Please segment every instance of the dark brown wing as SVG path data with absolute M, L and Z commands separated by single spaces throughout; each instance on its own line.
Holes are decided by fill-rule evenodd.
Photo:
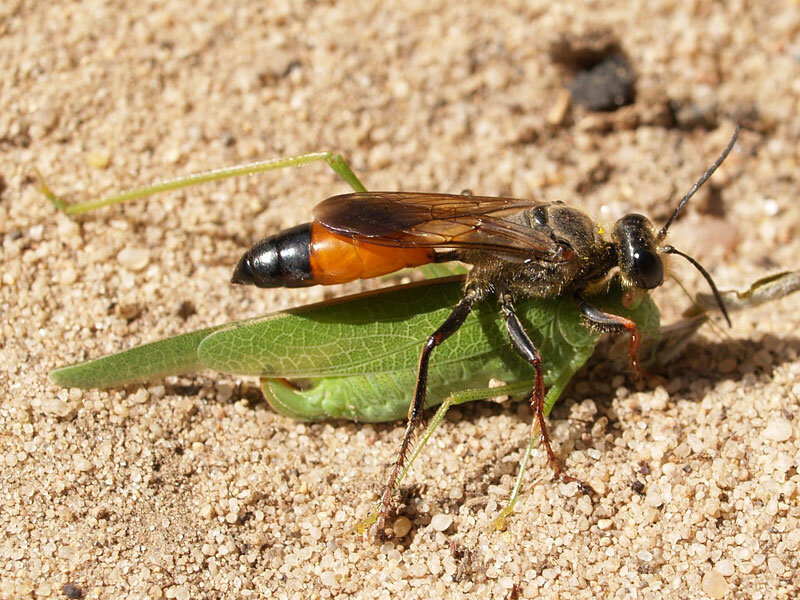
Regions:
M 556 241 L 547 227 L 530 227 L 507 218 L 543 203 L 513 198 L 408 192 L 364 192 L 330 197 L 316 206 L 313 213 L 316 221 L 325 228 L 338 234 L 380 245 L 403 247 L 422 247 L 468 249 L 481 249 L 551 261 L 562 262 L 572 257 L 572 253 Z

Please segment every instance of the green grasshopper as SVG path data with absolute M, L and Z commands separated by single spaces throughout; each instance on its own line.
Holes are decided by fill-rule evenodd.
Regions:
M 419 348 L 429 334 L 432 324 L 442 321 L 462 293 L 462 278 L 439 278 L 335 300 L 187 333 L 93 360 L 55 369 L 50 378 L 61 387 L 107 388 L 210 369 L 229 374 L 259 377 L 266 400 L 277 412 L 298 420 L 313 421 L 337 418 L 368 422 L 397 421 L 407 414 L 410 391 L 415 383 Z M 397 486 L 451 406 L 505 395 L 518 396 L 527 392 L 534 381 L 529 366 L 514 353 L 504 335 L 502 320 L 496 311 L 479 308 L 431 361 L 427 404 L 438 408 L 397 481 Z M 548 415 L 569 381 L 591 356 L 601 334 L 582 325 L 577 307 L 566 298 L 530 299 L 519 305 L 520 315 L 543 356 L 547 393 L 545 411 Z M 659 337 L 659 312 L 649 296 L 642 296 L 634 307 L 615 281 L 605 293 L 591 298 L 601 307 L 636 320 L 646 340 Z M 518 480 L 504 514 L 509 514 L 517 497 L 534 438 L 519 469 Z M 302 390 L 290 383 L 288 379 L 303 380 Z M 500 387 L 489 387 L 492 379 L 504 382 Z

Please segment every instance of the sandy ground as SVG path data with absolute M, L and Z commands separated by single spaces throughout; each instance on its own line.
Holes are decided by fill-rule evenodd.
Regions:
M 249 2 L 233 8 L 203 0 L 191 2 L 6 2 L 0 5 L 0 312 L 0 598 L 347 598 L 795 598 L 800 596 L 800 406 L 800 295 L 736 316 L 730 334 L 707 329 L 682 357 L 639 391 L 629 373 L 596 359 L 578 376 L 551 417 L 554 445 L 570 470 L 601 492 L 593 500 L 553 482 L 542 456 L 534 457 L 517 511 L 503 534 L 490 525 L 509 493 L 531 418 L 525 405 L 478 403 L 452 413 L 403 488 L 401 512 L 413 522 L 406 537 L 382 544 L 351 532 L 379 495 L 403 432 L 402 424 L 296 423 L 271 411 L 252 391 L 240 398 L 237 379 L 210 373 L 121 390 L 59 390 L 46 377 L 51 368 L 178 333 L 363 289 L 363 284 L 295 291 L 234 288 L 227 283 L 239 253 L 260 237 L 308 219 L 313 204 L 346 188 L 322 165 L 211 185 L 98 211 L 76 220 L 58 214 L 38 192 L 32 169 L 42 169 L 54 189 L 75 201 L 198 170 L 320 149 L 343 151 L 369 188 L 505 194 L 577 203 L 606 221 L 634 209 L 663 222 L 676 201 L 725 145 L 736 119 L 744 126 L 735 153 L 672 230 L 670 241 L 705 264 L 723 288 L 737 287 L 771 271 L 797 267 L 800 221 L 800 10 L 796 1 L 675 3 L 523 3 L 488 8 L 486 2 Z M 605 29 L 616 37 L 638 74 L 637 104 L 609 116 L 559 110 L 569 72 L 548 51 L 558 36 Z M 655 295 L 669 322 L 687 302 L 673 282 Z M 691 290 L 705 287 L 688 264 L 675 269 Z M 669 102 L 680 119 L 669 127 Z

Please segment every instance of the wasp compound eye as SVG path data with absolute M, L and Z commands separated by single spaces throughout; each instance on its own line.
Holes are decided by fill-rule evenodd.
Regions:
M 664 270 L 662 262 L 657 253 L 650 250 L 640 250 L 633 253 L 632 260 L 632 267 L 629 275 L 639 287 L 646 289 L 652 289 L 659 286 L 663 281 Z
M 650 221 L 642 215 L 636 214 L 628 214 L 617 221 L 614 231 L 614 237 L 618 256 L 619 266 L 624 276 L 636 286 L 645 289 L 651 289 L 660 285 L 663 281 L 664 270 L 662 261 L 657 251 Z

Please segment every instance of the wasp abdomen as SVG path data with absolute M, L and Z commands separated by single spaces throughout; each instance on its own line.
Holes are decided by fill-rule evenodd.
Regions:
M 264 288 L 279 287 L 300 287 L 317 283 L 312 274 L 310 262 L 311 244 L 311 223 L 305 223 L 261 240 L 247 251 L 240 260 L 232 277 L 232 283 L 249 284 Z
M 233 283 L 251 284 L 260 287 L 298 287 L 318 284 L 329 285 L 385 275 L 404 268 L 420 266 L 435 261 L 435 251 L 430 248 L 413 248 L 379 245 L 331 232 L 317 223 L 307 223 L 266 238 L 255 245 L 244 255 L 237 266 L 232 279 Z

